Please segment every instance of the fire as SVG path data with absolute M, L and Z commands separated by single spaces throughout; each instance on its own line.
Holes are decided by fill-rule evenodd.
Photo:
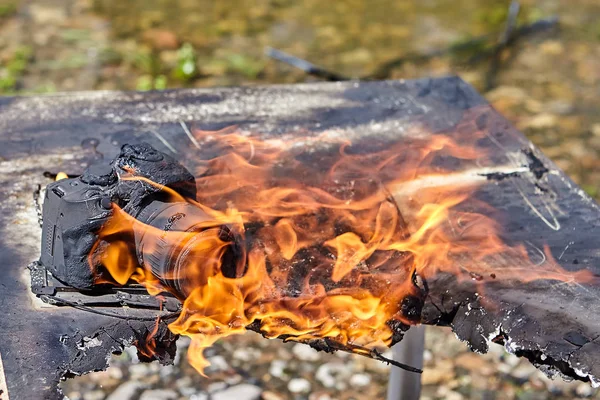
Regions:
M 170 292 L 183 302 L 183 312 L 168 327 L 175 333 L 191 337 L 190 362 L 200 373 L 208 364 L 201 352 L 222 337 L 243 333 L 250 325 L 267 337 L 306 342 L 324 338 L 362 350 L 392 344 L 396 326 L 419 323 L 420 304 L 427 291 L 416 279 L 426 280 L 441 272 L 476 281 L 552 279 L 564 281 L 586 279 L 584 275 L 570 274 L 560 268 L 546 248 L 544 269 L 536 267 L 524 245 L 509 246 L 501 238 L 501 228 L 491 216 L 492 208 L 471 196 L 485 178 L 459 180 L 451 179 L 458 171 L 484 166 L 489 158 L 477 144 L 485 135 L 472 126 L 470 118 L 457 128 L 456 141 L 446 135 L 417 132 L 400 141 L 364 139 L 352 143 L 338 139 L 334 132 L 302 137 L 263 138 L 230 128 L 221 132 L 196 131 L 194 135 L 208 159 L 190 154 L 196 170 L 197 200 L 185 198 L 168 188 L 161 188 L 167 197 L 182 210 L 168 219 L 169 229 L 144 224 L 114 205 L 112 219 L 100 230 L 98 243 L 89 258 L 99 257 L 108 274 L 99 274 L 98 281 L 123 285 L 132 280 L 144 284 L 151 294 Z M 171 252 L 169 268 L 158 272 L 149 266 L 165 254 L 166 249 Z M 194 218 L 192 230 L 178 230 L 170 227 L 185 218 Z M 153 183 L 131 171 L 121 178 Z

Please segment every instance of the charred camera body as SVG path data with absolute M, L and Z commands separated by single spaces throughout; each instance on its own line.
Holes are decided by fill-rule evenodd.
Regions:
M 94 257 L 94 249 L 100 250 L 109 243 L 100 243 L 98 233 L 114 214 L 117 207 L 130 216 L 134 224 L 130 237 L 122 241 L 130 244 L 130 250 L 141 267 L 153 274 L 168 291 L 181 298 L 185 298 L 194 283 L 179 272 L 189 259 L 205 256 L 199 249 L 211 218 L 203 210 L 187 202 L 196 199 L 196 188 L 194 176 L 173 158 L 156 150 L 146 143 L 136 145 L 124 145 L 119 155 L 109 163 L 90 166 L 81 176 L 71 179 L 64 179 L 48 185 L 44 196 L 42 244 L 40 263 L 50 275 L 62 284 L 84 291 L 91 291 L 98 287 L 98 277 L 103 274 L 102 257 Z M 213 237 L 217 237 L 225 244 L 220 254 L 223 275 L 234 277 L 240 269 L 236 264 L 246 262 L 240 236 L 226 225 L 216 226 L 212 224 Z M 167 232 L 185 232 L 179 244 L 167 239 Z

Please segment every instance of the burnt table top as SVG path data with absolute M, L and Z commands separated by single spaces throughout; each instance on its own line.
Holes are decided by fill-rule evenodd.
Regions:
M 80 174 L 89 163 L 114 157 L 122 144 L 144 141 L 165 152 L 176 154 L 191 145 L 181 123 L 211 131 L 235 124 L 241 129 L 271 135 L 332 131 L 351 139 L 355 135 L 387 136 L 400 140 L 411 132 L 405 128 L 415 122 L 426 123 L 430 132 L 451 132 L 470 111 L 476 108 L 478 129 L 485 131 L 496 170 L 488 174 L 477 195 L 503 212 L 502 227 L 509 241 L 527 243 L 527 250 L 540 255 L 539 268 L 544 268 L 544 245 L 565 271 L 589 270 L 595 275 L 600 275 L 600 207 L 524 137 L 485 102 L 470 86 L 455 77 L 406 81 L 322 83 L 263 87 L 200 89 L 137 93 L 105 92 L 69 93 L 44 96 L 0 98 L 0 194 L 3 206 L 0 216 L 0 255 L 3 261 L 0 277 L 0 306 L 4 313 L 0 327 L 0 376 L 3 369 L 10 398 L 60 398 L 57 384 L 61 377 L 105 368 L 107 355 L 145 336 L 154 323 L 136 320 L 126 321 L 73 309 L 42 306 L 30 292 L 27 265 L 39 258 L 41 233 L 32 194 L 37 186 L 48 184 L 44 171 Z M 441 275 L 429 282 L 430 293 L 421 318 L 426 324 L 449 325 L 474 351 L 485 352 L 491 340 L 503 343 L 510 352 L 524 356 L 545 372 L 600 383 L 600 289 L 595 283 L 542 281 L 508 285 L 492 282 L 481 291 L 476 279 L 458 282 L 452 275 Z M 172 354 L 165 349 L 161 359 L 168 363 Z M 139 312 L 128 310 L 126 315 L 138 316 Z

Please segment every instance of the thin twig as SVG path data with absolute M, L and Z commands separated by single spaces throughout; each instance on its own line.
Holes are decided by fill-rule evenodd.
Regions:
M 502 65 L 502 53 L 508 46 L 514 33 L 514 30 L 516 26 L 517 20 L 520 10 L 520 2 L 517 0 L 513 0 L 509 6 L 505 28 L 502 33 L 492 55 L 489 69 L 486 75 L 485 91 L 492 89 L 495 85 L 497 75 Z
M 437 49 L 423 53 L 410 53 L 398 58 L 390 60 L 377 68 L 376 71 L 364 78 L 365 80 L 374 79 L 383 79 L 388 78 L 392 70 L 408 62 L 423 62 L 436 57 L 440 57 L 448 54 L 457 53 L 470 49 L 474 46 L 478 46 L 493 39 L 493 34 L 487 34 L 470 39 L 467 41 L 455 44 L 443 49 Z M 552 18 L 541 19 L 532 23 L 514 29 L 513 34 L 508 40 L 506 46 L 512 45 L 517 38 L 523 37 L 551 29 L 557 26 L 558 22 L 558 17 L 550 17 Z M 488 50 L 480 52 L 468 60 L 468 63 L 475 63 L 488 58 L 496 52 L 498 44 Z
M 558 17 L 550 17 L 552 18 L 542 19 L 530 24 L 524 25 L 516 29 L 509 39 L 506 45 L 510 46 L 517 42 L 517 40 L 525 37 L 534 34 L 553 29 L 558 26 L 559 21 Z M 488 58 L 496 52 L 496 49 L 502 44 L 497 44 L 490 49 L 481 52 L 473 56 L 468 62 L 472 64 L 476 63 Z
M 200 149 L 200 146 L 196 138 L 193 136 L 186 123 L 182 121 L 179 121 L 180 124 L 182 128 L 190 140 L 194 145 L 196 148 Z
M 506 27 L 501 37 L 506 36 L 506 40 L 501 40 L 488 50 L 482 51 L 469 59 L 467 63 L 475 63 L 501 52 L 500 50 L 513 44 L 519 38 L 555 28 L 558 24 L 558 17 L 552 17 L 544 19 L 516 28 L 516 17 L 520 8 L 518 1 L 512 1 Z M 375 80 L 388 78 L 392 70 L 408 62 L 423 62 L 433 58 L 460 52 L 489 41 L 493 38 L 493 34 L 485 34 L 464 42 L 452 45 L 443 49 L 437 49 L 423 53 L 410 53 L 398 58 L 390 60 L 377 68 L 372 74 L 359 78 L 359 80 Z M 351 79 L 347 77 L 315 65 L 307 61 L 279 50 L 269 47 L 264 50 L 267 56 L 295 67 L 311 75 L 331 81 L 345 81 Z
M 350 78 L 344 76 L 315 65 L 307 61 L 274 48 L 268 47 L 265 50 L 265 54 L 269 57 L 285 63 L 301 70 L 311 75 L 330 81 L 343 81 L 350 80 Z
M 170 151 L 176 154 L 178 153 L 176 149 L 158 132 L 156 130 L 150 129 L 149 131 L 155 135 Z

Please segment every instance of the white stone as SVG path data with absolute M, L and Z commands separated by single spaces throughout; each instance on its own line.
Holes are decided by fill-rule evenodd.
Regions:
M 150 371 L 150 365 L 146 363 L 140 363 L 138 364 L 134 364 L 129 367 L 129 372 L 132 380 L 138 380 L 148 375 Z
M 159 375 L 163 378 L 165 378 L 173 375 L 176 373 L 176 369 L 174 365 L 166 365 L 161 367 L 159 371 Z
M 288 386 L 288 390 L 293 393 L 306 393 L 310 392 L 311 388 L 311 385 L 309 381 L 303 378 L 294 378 L 289 381 Z
M 315 375 L 316 379 L 324 385 L 325 387 L 330 388 L 336 387 L 336 382 L 337 384 L 339 380 L 342 383 L 350 378 L 351 372 L 349 368 L 346 364 L 334 363 L 327 363 L 320 366 L 319 367 Z
M 123 372 L 121 369 L 121 368 L 115 366 L 111 366 L 107 368 L 107 371 L 110 377 L 114 379 L 119 380 L 123 379 Z
M 258 400 L 262 391 L 260 387 L 248 384 L 240 384 L 212 394 L 212 400 Z
M 298 343 L 292 349 L 293 354 L 299 359 L 303 361 L 312 361 L 312 362 L 320 360 L 320 354 L 314 349 L 307 345 Z
M 234 350 L 233 354 L 233 358 L 238 360 L 247 362 L 256 359 L 260 357 L 260 351 L 254 348 L 238 348 Z
M 283 378 L 286 374 L 284 370 L 287 364 L 285 361 L 281 360 L 273 360 L 269 368 L 269 374 L 274 377 L 279 378 Z
M 134 381 L 129 381 L 122 384 L 113 391 L 105 400 L 129 400 L 137 398 L 138 393 L 147 387 L 147 385 Z
M 367 374 L 355 374 L 351 376 L 350 381 L 350 385 L 357 387 L 361 387 L 368 386 L 371 382 L 371 377 Z
M 101 390 L 93 390 L 83 394 L 83 400 L 103 400 L 105 397 L 105 393 Z
M 140 400 L 175 400 L 178 398 L 178 394 L 174 390 L 166 389 L 157 389 L 153 390 L 148 390 L 143 392 L 139 399 Z
M 209 365 L 210 370 L 215 371 L 224 371 L 229 369 L 229 366 L 227 362 L 224 357 L 218 355 L 216 356 L 211 357 L 207 360 L 210 362 L 210 367 Z
M 587 383 L 580 383 L 575 389 L 576 394 L 581 397 L 591 397 L 594 393 L 594 389 L 593 389 L 591 384 Z
M 213 382 L 208 385 L 207 390 L 210 394 L 211 393 L 224 390 L 227 386 L 228 385 L 224 382 Z

